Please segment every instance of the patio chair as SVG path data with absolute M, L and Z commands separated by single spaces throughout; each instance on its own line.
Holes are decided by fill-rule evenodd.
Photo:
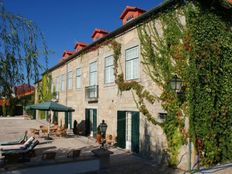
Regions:
M 35 141 L 29 146 L 25 149 L 21 150 L 23 149 L 15 150 L 11 150 L 2 152 L 2 156 L 6 157 L 4 159 L 4 163 L 5 163 L 9 161 L 16 161 L 20 159 L 21 159 L 22 162 L 25 162 L 31 159 L 29 158 L 35 155 L 33 155 L 34 153 L 34 149 L 39 143 L 39 141 L 37 140 Z
M 67 134 L 66 129 L 62 128 L 61 129 L 57 129 L 56 134 L 55 132 L 56 136 L 60 137 L 64 137 L 68 135 Z
M 44 125 L 40 126 L 40 129 L 44 136 L 47 134 L 48 134 L 48 127 L 46 126 L 42 126 Z
M 40 130 L 39 129 L 31 128 L 30 127 L 30 132 L 34 135 L 32 136 L 38 135 L 39 137 Z
M 31 145 L 35 138 L 34 137 L 30 137 L 24 144 L 14 145 L 10 145 L 0 146 L 0 150 L 3 151 L 16 150 L 25 149 Z
M 0 146 L 13 145 L 21 144 L 25 142 L 26 140 L 27 142 L 28 136 L 27 137 L 28 131 L 25 131 L 25 132 L 24 136 L 19 139 L 15 141 L 5 142 L 0 142 Z

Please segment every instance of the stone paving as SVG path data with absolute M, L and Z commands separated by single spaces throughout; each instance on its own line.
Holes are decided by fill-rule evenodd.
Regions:
M 36 157 L 32 158 L 30 163 L 13 164 L 14 168 L 21 167 L 26 167 L 34 164 L 38 165 L 43 165 L 47 162 L 41 161 L 41 155 L 45 150 L 50 149 L 55 149 L 57 153 L 56 160 L 50 161 L 51 164 L 57 163 L 61 160 L 66 159 L 66 153 L 71 149 L 81 149 L 80 160 L 84 159 L 93 158 L 92 150 L 98 148 L 99 146 L 94 139 L 86 137 L 80 136 L 72 136 L 65 138 L 53 137 L 53 141 L 48 141 L 43 138 L 37 136 L 36 138 L 42 143 L 36 147 Z M 185 172 L 175 169 L 169 168 L 166 166 L 160 166 L 153 162 L 148 160 L 143 159 L 138 156 L 116 147 L 109 147 L 108 151 L 109 150 L 113 152 L 113 155 L 111 155 L 110 166 L 106 168 L 96 172 L 91 173 L 110 174 L 125 174 L 129 173 L 138 174 L 179 174 Z M 48 124 L 44 121 L 38 120 L 26 120 L 21 117 L 14 118 L 0 118 L 0 142 L 5 141 L 16 140 L 20 137 L 22 137 L 25 131 L 31 128 L 36 128 L 38 129 L 40 125 L 44 125 Z M 232 174 L 232 167 L 227 167 L 226 169 L 218 170 L 210 170 L 214 172 L 205 172 L 205 173 L 228 174 Z M 5 169 L 0 169 L 0 173 L 4 173 Z

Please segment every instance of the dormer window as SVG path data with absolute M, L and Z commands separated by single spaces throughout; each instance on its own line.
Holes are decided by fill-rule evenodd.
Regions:
M 132 16 L 127 17 L 126 21 L 127 23 L 134 19 L 134 16 L 130 15 Z
M 83 42 L 78 42 L 74 45 L 76 46 L 74 47 L 76 52 L 79 51 L 87 46 L 87 44 Z
M 145 10 L 135 7 L 127 6 L 126 7 L 120 17 L 120 20 L 121 18 L 123 24 L 125 24 L 132 20 L 136 18 L 145 12 Z
M 94 41 L 98 40 L 103 37 L 104 37 L 108 34 L 110 33 L 106 31 L 101 29 L 95 29 L 93 32 L 92 36 L 93 40 Z

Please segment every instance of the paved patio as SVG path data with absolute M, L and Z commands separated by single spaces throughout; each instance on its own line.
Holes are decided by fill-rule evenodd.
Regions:
M 61 164 L 62 168 L 67 168 L 67 174 L 70 168 L 70 164 L 77 161 L 86 161 L 90 162 L 91 160 L 96 162 L 96 157 L 93 156 L 92 150 L 98 148 L 99 146 L 94 139 L 86 137 L 80 136 L 71 136 L 67 138 L 53 137 L 53 141 L 48 141 L 40 137 L 36 137 L 41 143 L 35 148 L 36 156 L 32 158 L 30 162 L 9 164 L 4 168 L 0 168 L 0 173 L 17 173 L 17 170 L 23 168 L 20 172 L 22 174 L 27 174 L 32 167 L 36 167 L 36 171 L 40 172 L 45 171 L 44 174 L 54 172 L 54 167 L 50 167 L 56 165 Z M 89 173 L 112 174 L 116 174 L 120 173 L 127 174 L 133 173 L 134 174 L 160 174 L 158 173 L 167 174 L 174 174 L 183 173 L 185 172 L 175 169 L 169 168 L 165 166 L 161 166 L 156 164 L 151 161 L 143 159 L 138 156 L 128 152 L 122 149 L 114 147 L 107 149 L 113 152 L 110 159 L 110 164 L 107 168 L 96 171 Z M 22 117 L 8 118 L 0 118 L 0 142 L 5 141 L 15 140 L 23 136 L 25 130 L 29 130 L 31 128 L 36 128 L 38 129 L 40 125 L 44 125 L 48 124 L 44 121 L 38 120 L 26 120 Z M 41 159 L 43 151 L 49 151 L 47 150 L 56 151 L 56 157 L 54 160 L 42 161 Z M 79 157 L 75 160 L 67 158 L 67 154 L 71 149 L 81 149 L 81 153 Z M 217 171 L 216 173 L 228 174 L 232 173 L 230 169 L 227 169 L 223 171 Z M 81 173 L 81 167 L 78 167 L 76 173 Z M 91 164 L 87 163 L 83 166 Z M 14 172 L 10 171 L 14 170 Z

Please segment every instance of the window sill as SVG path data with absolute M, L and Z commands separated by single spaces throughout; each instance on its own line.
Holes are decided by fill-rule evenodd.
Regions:
M 115 86 L 117 84 L 114 82 L 110 82 L 112 83 L 104 83 L 104 88 L 111 87 Z

